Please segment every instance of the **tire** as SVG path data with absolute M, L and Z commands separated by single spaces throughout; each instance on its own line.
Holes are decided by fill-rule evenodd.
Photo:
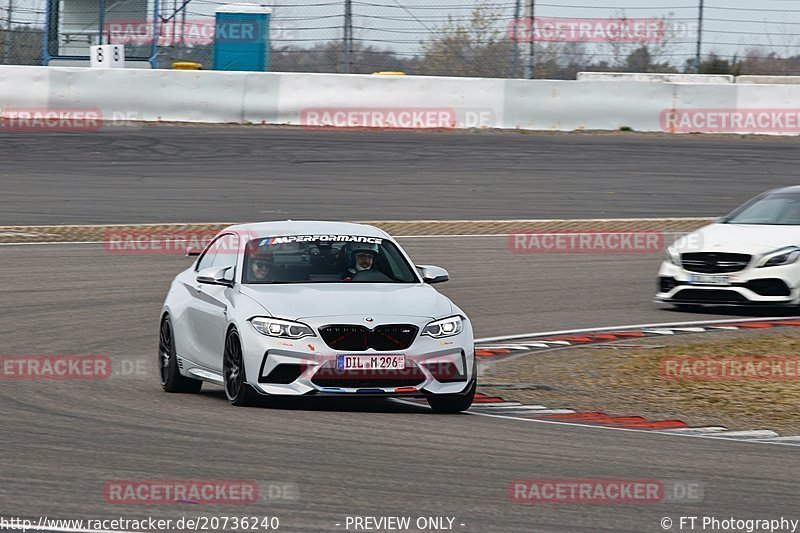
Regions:
M 476 390 L 477 381 L 473 380 L 466 393 L 439 395 L 431 395 L 427 397 L 427 401 L 434 412 L 442 414 L 452 414 L 461 412 L 467 410 L 473 402 Z
M 225 393 L 228 400 L 233 406 L 250 406 L 255 405 L 260 401 L 260 396 L 247 382 L 242 352 L 241 344 L 238 333 L 235 329 L 231 329 L 226 336 L 223 358 L 223 376 Z
M 164 391 L 172 393 L 196 393 L 200 391 L 202 386 L 202 381 L 186 377 L 180 374 L 177 363 L 177 359 L 173 332 L 169 316 L 165 315 L 161 320 L 159 336 L 159 347 L 158 362 L 160 377 L 160 382 Z

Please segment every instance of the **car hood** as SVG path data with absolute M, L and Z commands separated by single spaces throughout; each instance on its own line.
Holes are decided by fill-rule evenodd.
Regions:
M 385 284 L 355 283 L 349 284 L 333 283 L 331 284 L 287 284 L 265 285 L 241 285 L 241 292 L 261 304 L 272 316 L 294 320 L 332 316 L 355 315 L 372 316 L 370 315 L 421 317 L 435 319 L 451 315 L 454 310 L 450 300 L 426 284 Z
M 712 224 L 701 229 L 676 242 L 673 248 L 679 253 L 694 252 L 698 251 L 744 253 L 754 255 L 766 253 L 789 245 L 800 245 L 800 226 L 751 225 L 735 224 Z

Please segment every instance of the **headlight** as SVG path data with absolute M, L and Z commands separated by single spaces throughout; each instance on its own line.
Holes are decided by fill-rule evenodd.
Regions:
M 250 320 L 253 327 L 261 334 L 273 337 L 292 339 L 298 339 L 316 336 L 311 328 L 307 324 L 274 318 L 260 317 L 255 317 Z
M 674 253 L 672 249 L 668 248 L 667 247 L 666 252 L 665 261 L 670 264 L 678 266 L 677 254 Z
M 460 316 L 451 317 L 434 321 L 425 326 L 421 334 L 430 336 L 434 338 L 439 338 L 453 336 L 459 334 L 463 329 L 463 322 Z
M 759 261 L 756 266 L 757 268 L 787 265 L 796 262 L 800 254 L 800 248 L 793 246 L 789 246 L 764 255 Z

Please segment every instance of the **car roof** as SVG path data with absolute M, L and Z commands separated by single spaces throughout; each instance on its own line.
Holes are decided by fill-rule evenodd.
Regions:
M 795 185 L 793 186 L 789 186 L 770 190 L 769 193 L 790 192 L 800 192 L 800 185 Z
M 388 234 L 379 228 L 369 225 L 343 222 L 321 221 L 299 221 L 288 220 L 284 221 L 265 222 L 233 225 L 222 231 L 234 231 L 248 234 L 255 238 L 279 236 L 312 235 L 349 235 L 384 238 L 391 238 Z

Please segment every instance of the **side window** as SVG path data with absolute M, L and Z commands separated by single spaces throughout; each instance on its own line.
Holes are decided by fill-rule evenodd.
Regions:
M 201 270 L 214 266 L 214 261 L 221 242 L 227 235 L 218 238 L 210 243 L 199 260 L 195 269 L 198 273 Z
M 233 234 L 225 235 L 216 241 L 216 253 L 211 266 L 221 268 L 235 266 L 238 252 L 238 236 Z
M 395 246 L 388 242 L 386 242 L 382 247 L 387 264 L 390 270 L 389 274 L 396 279 L 406 282 L 410 282 L 414 281 L 413 275 L 409 269 L 407 264 L 400 254 L 399 250 Z

